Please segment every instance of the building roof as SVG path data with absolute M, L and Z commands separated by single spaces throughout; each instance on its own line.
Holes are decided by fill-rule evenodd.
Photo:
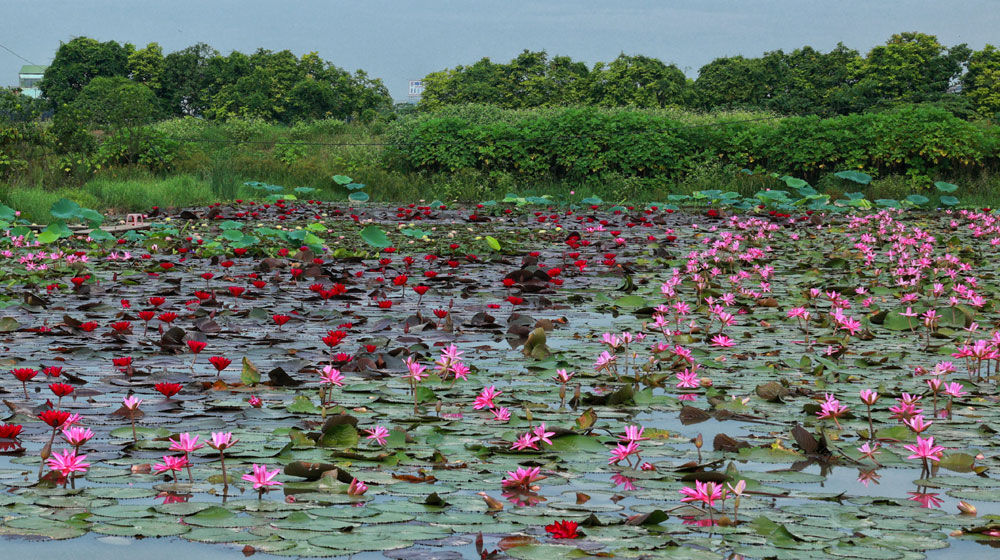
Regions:
M 19 73 L 22 74 L 43 74 L 47 68 L 47 66 L 39 65 L 23 65 Z

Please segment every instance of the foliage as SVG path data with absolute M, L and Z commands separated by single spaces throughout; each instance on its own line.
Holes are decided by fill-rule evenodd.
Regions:
M 21 94 L 19 90 L 15 89 L 0 89 L 0 124 L 24 123 L 36 120 L 45 112 L 46 106 L 46 102 L 41 99 L 37 99 Z
M 907 102 L 929 101 L 942 96 L 959 76 L 970 52 L 966 45 L 958 45 L 949 49 L 940 44 L 935 36 L 914 32 L 894 34 L 885 45 L 874 47 L 863 60 L 857 59 L 850 64 L 851 79 L 856 81 L 856 87 L 872 99 L 889 99 Z
M 75 99 L 91 80 L 100 77 L 126 77 L 129 73 L 129 57 L 134 49 L 130 44 L 122 45 L 114 41 L 101 42 L 85 37 L 77 37 L 66 43 L 62 43 L 57 51 L 52 63 L 47 68 L 39 86 L 44 97 L 58 110 Z
M 963 93 L 972 103 L 976 111 L 982 116 L 996 120 L 1000 114 L 1000 51 L 995 46 L 988 44 L 980 51 L 974 52 L 970 58 L 966 74 L 962 77 Z
M 470 167 L 485 172 L 501 171 L 534 178 L 580 179 L 613 172 L 627 176 L 680 178 L 708 159 L 721 159 L 743 168 L 768 170 L 814 180 L 823 174 L 846 168 L 864 171 L 872 175 L 906 174 L 918 185 L 930 186 L 931 178 L 971 168 L 996 167 L 1000 129 L 964 121 L 944 110 L 928 106 L 908 106 L 888 111 L 832 117 L 792 117 L 774 121 L 751 122 L 718 120 L 712 127 L 690 127 L 670 117 L 655 113 L 623 110 L 603 112 L 590 109 L 567 109 L 517 114 L 514 119 L 479 124 L 460 117 L 430 117 L 394 125 L 392 137 L 400 143 L 390 152 L 390 160 L 404 170 L 452 172 Z
M 157 117 L 158 105 L 155 95 L 149 87 L 122 77 L 99 77 L 92 80 L 73 101 L 71 106 L 87 116 L 87 124 L 101 128 L 115 130 L 126 128 L 134 128 L 151 122 Z

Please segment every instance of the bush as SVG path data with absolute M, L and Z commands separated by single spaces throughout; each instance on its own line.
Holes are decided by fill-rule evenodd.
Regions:
M 152 171 L 166 171 L 170 170 L 179 145 L 176 141 L 160 136 L 150 128 L 123 130 L 109 137 L 99 146 L 94 158 L 101 166 L 139 164 Z
M 545 109 L 530 111 L 509 111 L 480 107 L 455 108 L 394 123 L 389 137 L 395 144 L 386 151 L 388 164 L 402 171 L 453 172 L 463 169 L 510 172 L 525 178 L 583 181 L 595 176 L 658 178 L 680 181 L 709 161 L 720 161 L 742 168 L 772 171 L 815 181 L 823 175 L 847 168 L 860 169 L 876 176 L 906 174 L 915 186 L 929 187 L 932 177 L 967 172 L 972 169 L 995 169 L 1000 161 L 1000 127 L 964 121 L 941 107 L 912 105 L 885 111 L 828 118 L 808 117 L 733 120 L 729 115 L 693 118 L 665 111 L 574 109 Z

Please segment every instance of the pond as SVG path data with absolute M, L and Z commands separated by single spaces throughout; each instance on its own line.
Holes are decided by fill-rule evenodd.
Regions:
M 416 204 L 346 206 L 302 200 L 271 200 L 153 213 L 150 227 L 109 238 L 66 235 L 44 244 L 24 225 L 6 222 L 0 252 L 5 289 L 0 298 L 3 403 L 0 507 L 5 551 L 30 557 L 49 552 L 100 557 L 333 557 L 423 559 L 481 557 L 548 558 L 585 556 L 697 558 L 951 558 L 983 553 L 1000 542 L 1000 485 L 995 478 L 997 442 L 997 265 L 985 256 L 1000 240 L 998 221 L 988 212 L 919 213 L 890 210 L 854 215 L 732 215 L 647 207 Z

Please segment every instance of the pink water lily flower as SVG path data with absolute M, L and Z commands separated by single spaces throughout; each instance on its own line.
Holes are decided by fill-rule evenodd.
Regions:
M 650 438 L 643 437 L 644 427 L 635 425 L 630 425 L 625 427 L 625 433 L 623 436 L 619 436 L 619 440 L 633 442 L 646 441 Z
M 503 479 L 502 484 L 503 488 L 521 488 L 525 490 L 529 490 L 532 484 L 537 481 L 547 478 L 548 477 L 540 475 L 540 467 L 530 467 L 528 468 L 520 467 L 515 471 L 507 471 L 507 478 Z
M 343 386 L 344 377 L 338 369 L 332 366 L 328 365 L 323 367 L 320 384 L 326 384 L 335 385 L 339 387 Z
M 911 418 L 904 420 L 904 424 L 906 425 L 917 434 L 921 433 L 931 426 L 934 422 L 930 421 L 926 421 L 922 415 L 916 415 Z
M 132 410 L 136 410 L 140 406 L 143 401 L 144 400 L 131 395 L 123 398 L 123 404 L 127 409 Z
M 527 449 L 531 449 L 538 450 L 537 443 L 540 439 L 531 432 L 523 434 L 512 444 L 511 448 L 520 451 Z
M 172 439 L 168 439 L 171 444 L 169 448 L 170 451 L 181 451 L 186 453 L 190 453 L 205 446 L 205 443 L 199 443 L 199 436 L 188 433 L 181 433 L 177 440 Z
M 253 464 L 252 467 L 253 472 L 242 476 L 243 480 L 253 483 L 253 488 L 257 490 L 261 490 L 267 487 L 274 486 L 282 486 L 283 482 L 272 480 L 280 473 L 280 468 L 273 471 L 268 471 L 267 466 L 263 465 Z
M 163 463 L 158 463 L 153 465 L 152 470 L 158 474 L 170 471 L 175 472 L 179 472 L 188 466 L 188 464 L 186 456 L 175 457 L 173 456 L 163 456 Z
M 700 501 L 710 507 L 714 505 L 714 501 L 722 499 L 723 490 L 722 486 L 712 482 L 704 483 L 696 480 L 695 488 L 685 487 L 678 491 L 686 497 L 681 499 L 682 502 Z
M 494 385 L 484 388 L 474 401 L 473 406 L 474 410 L 491 409 L 496 406 L 492 400 L 502 394 L 502 392 L 496 389 Z
M 499 407 L 491 410 L 494 416 L 494 420 L 500 422 L 506 422 L 510 420 L 511 415 L 509 409 L 505 407 Z
M 934 445 L 934 437 L 923 438 L 917 436 L 916 444 L 912 445 L 904 445 L 904 448 L 914 453 L 906 458 L 909 459 L 920 459 L 926 462 L 927 458 L 934 461 L 939 461 L 945 448 Z
M 616 448 L 611 451 L 611 456 L 609 459 L 608 464 L 617 464 L 621 461 L 627 459 L 630 455 L 638 453 L 638 443 L 634 441 L 630 441 L 626 444 L 617 444 Z
M 73 427 L 64 428 L 62 432 L 63 438 L 71 445 L 78 448 L 88 441 L 94 436 L 94 432 L 90 429 L 73 426 Z
M 546 431 L 546 427 L 544 422 L 543 422 L 533 430 L 533 434 L 542 442 L 548 445 L 552 445 L 553 443 L 549 437 L 555 435 L 555 432 L 550 432 Z
M 348 495 L 355 496 L 360 496 L 367 492 L 368 488 L 366 484 L 356 478 L 353 478 L 349 486 L 348 491 Z
M 365 439 L 374 440 L 381 446 L 385 446 L 389 432 L 385 427 L 379 425 L 364 431 L 369 434 Z
M 211 435 L 211 442 L 206 442 L 207 445 L 212 448 L 221 451 L 230 448 L 240 441 L 232 438 L 232 432 L 213 432 Z
M 66 477 L 75 472 L 85 472 L 91 464 L 84 462 L 86 455 L 78 455 L 73 451 L 68 449 L 64 449 L 61 454 L 58 452 L 54 453 L 46 462 L 50 469 L 59 473 Z

